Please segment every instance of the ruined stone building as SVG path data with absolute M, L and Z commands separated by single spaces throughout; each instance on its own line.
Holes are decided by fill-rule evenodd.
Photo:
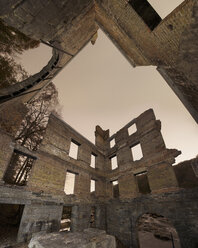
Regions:
M 40 149 L 34 153 L 15 143 L 14 137 L 26 113 L 25 102 L 29 102 L 38 92 L 50 82 L 73 57 L 77 55 L 84 46 L 93 39 L 99 27 L 103 29 L 113 42 L 133 66 L 154 65 L 182 102 L 194 119 L 198 123 L 198 99 L 197 95 L 198 75 L 197 66 L 198 62 L 198 0 L 186 0 L 169 15 L 163 21 L 156 12 L 146 0 L 71 0 L 35 0 L 12 0 L 0 2 L 0 17 L 8 24 L 15 27 L 30 37 L 40 40 L 53 47 L 53 56 L 47 65 L 38 73 L 20 83 L 1 90 L 0 97 L 0 196 L 1 221 L 7 217 L 11 221 L 16 220 L 18 242 L 30 240 L 33 234 L 40 232 L 50 232 L 59 231 L 61 227 L 61 222 L 66 216 L 70 216 L 70 228 L 72 232 L 81 231 L 89 227 L 101 229 L 116 237 L 119 242 L 126 247 L 134 248 L 139 247 L 137 231 L 137 222 L 141 216 L 148 213 L 160 215 L 167 217 L 177 231 L 182 248 L 198 248 L 198 242 L 198 158 L 194 159 L 172 166 L 180 152 L 175 149 L 167 149 L 161 134 L 161 123 L 156 118 L 151 108 L 133 120 L 109 138 L 109 131 L 97 126 L 95 133 L 95 144 L 93 144 L 55 115 L 51 115 Z M 30 159 L 33 164 L 23 186 L 15 184 L 11 179 L 12 169 L 12 159 L 14 154 Z M 67 174 L 72 174 L 74 185 L 73 192 L 67 193 Z M 70 146 L 75 146 L 77 150 L 77 158 L 72 158 L 70 154 Z M 136 159 L 134 151 L 138 147 L 142 155 Z

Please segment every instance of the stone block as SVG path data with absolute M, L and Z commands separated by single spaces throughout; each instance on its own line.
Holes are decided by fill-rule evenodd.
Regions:
M 89 228 L 90 229 L 85 229 L 83 232 L 69 233 L 64 234 L 56 233 L 37 236 L 34 237 L 30 242 L 28 247 L 31 248 L 55 248 L 53 247 L 60 248 L 64 247 L 67 248 L 77 248 L 75 247 L 82 248 L 116 248 L 116 244 L 115 237 L 106 234 L 106 232 L 101 230 Z

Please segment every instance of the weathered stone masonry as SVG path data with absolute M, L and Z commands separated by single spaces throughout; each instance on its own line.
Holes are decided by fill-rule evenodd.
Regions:
M 133 66 L 154 65 L 186 107 L 198 123 L 197 80 L 198 1 L 186 0 L 168 16 L 164 20 L 160 20 L 156 13 L 148 5 L 145 0 L 119 0 L 76 0 L 68 1 L 19 0 L 15 1 L 0 1 L 0 17 L 7 23 L 33 38 L 47 42 L 54 47 L 52 57 L 48 64 L 38 73 L 22 82 L 4 89 L 0 93 L 0 202 L 4 208 L 17 204 L 23 209 L 18 232 L 18 241 L 25 241 L 30 239 L 34 233 L 59 231 L 63 207 L 71 207 L 71 231 L 81 231 L 92 225 L 91 220 L 92 209 L 94 208 L 94 227 L 105 230 L 110 234 L 115 235 L 119 241 L 127 247 L 138 248 L 137 221 L 143 214 L 148 213 L 162 215 L 169 219 L 178 232 L 182 248 L 197 248 L 198 244 L 198 195 L 197 191 L 198 183 L 198 158 L 183 162 L 174 166 L 175 158 L 181 153 L 175 149 L 167 149 L 161 134 L 161 123 L 156 119 L 152 110 L 148 110 L 130 122 L 115 134 L 109 138 L 109 130 L 103 130 L 97 125 L 95 133 L 95 145 L 90 142 L 67 124 L 55 116 L 51 116 L 41 147 L 37 152 L 31 152 L 15 143 L 14 137 L 26 112 L 23 102 L 31 101 L 32 97 L 50 82 L 81 50 L 93 37 L 100 26 Z M 25 186 L 20 186 L 8 183 L 9 170 L 14 152 L 34 159 L 29 179 Z M 74 173 L 75 177 L 74 194 L 66 195 L 64 189 L 67 172 Z M 69 156 L 71 142 L 78 145 L 78 155 L 75 160 Z M 90 192 L 91 180 L 95 180 L 95 192 Z M 95 168 L 91 167 L 91 155 L 95 156 Z M 135 149 L 140 148 L 140 157 L 136 158 Z M 133 126 L 135 131 L 129 135 L 129 128 Z M 138 3 L 144 5 L 144 11 L 140 10 Z M 111 146 L 113 140 L 116 144 Z
M 186 0 L 165 18 L 162 21 L 146 0 L 119 0 L 90 0 L 62 1 L 58 0 L 55 2 L 51 0 L 47 1 L 39 0 L 35 1 L 29 0 L 22 1 L 18 0 L 16 1 L 5 1 L 0 3 L 0 17 L 8 24 L 18 29 L 27 35 L 35 39 L 47 42 L 53 47 L 53 55 L 50 61 L 42 71 L 17 85 L 11 86 L 5 89 L 0 92 L 0 102 L 7 101 L 17 96 L 18 97 L 25 93 L 31 92 L 22 100 L 28 102 L 40 90 L 48 84 L 64 67 L 90 41 L 97 31 L 99 27 L 105 31 L 112 41 L 134 67 L 137 66 L 154 65 L 169 85 L 185 106 L 195 120 L 198 122 L 197 81 L 197 61 L 198 54 L 197 35 L 198 17 L 197 19 L 198 2 L 194 0 Z M 144 10 L 141 14 L 141 6 L 144 6 Z
M 0 141 L 1 147 L 1 171 L 0 204 L 16 204 L 25 205 L 18 233 L 18 241 L 29 240 L 34 233 L 59 231 L 63 206 L 72 206 L 71 231 L 81 231 L 91 226 L 91 209 L 95 206 L 95 227 L 106 230 L 109 234 L 115 235 L 126 247 L 139 247 L 137 233 L 137 219 L 145 213 L 154 213 L 162 215 L 168 218 L 177 230 L 182 247 L 197 247 L 197 227 L 198 218 L 197 209 L 198 205 L 197 196 L 197 190 L 198 182 L 196 173 L 197 159 L 181 163 L 173 167 L 172 165 L 180 152 L 174 149 L 166 149 L 160 130 L 161 126 L 160 121 L 157 121 L 151 108 L 133 120 L 115 134 L 109 138 L 109 131 L 104 131 L 97 125 L 96 130 L 96 145 L 91 143 L 67 124 L 54 115 L 51 115 L 41 147 L 38 152 L 31 152 L 15 144 L 13 136 L 7 132 L 1 129 L 1 137 Z M 14 150 L 26 153 L 36 158 L 28 182 L 26 186 L 9 185 L 4 182 L 4 176 L 10 164 L 10 159 Z M 67 171 L 75 173 L 74 195 L 66 195 L 64 191 L 65 180 Z M 78 144 L 78 156 L 75 160 L 69 156 L 70 145 L 72 140 Z M 136 160 L 132 149 L 139 143 L 142 150 L 142 159 Z M 112 169 L 111 160 L 112 156 L 117 156 L 118 168 Z M 95 154 L 96 158 L 95 168 L 90 167 L 91 154 Z M 95 179 L 95 191 L 90 193 L 90 185 L 91 179 Z M 136 124 L 136 130 L 130 136 L 127 129 Z M 110 143 L 115 138 L 115 145 L 110 148 Z M 112 183 L 116 180 L 118 182 L 117 186 Z M 116 188 L 118 194 L 114 194 Z

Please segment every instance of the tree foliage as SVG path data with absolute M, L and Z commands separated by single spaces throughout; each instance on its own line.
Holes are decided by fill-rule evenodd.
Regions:
M 15 139 L 17 143 L 32 151 L 36 151 L 39 147 L 44 135 L 49 118 L 50 114 L 54 111 L 58 105 L 58 94 L 55 86 L 51 83 L 36 97 L 32 101 L 26 105 L 28 112 L 23 121 L 16 135 Z M 14 59 L 18 54 L 22 54 L 25 50 L 39 46 L 39 42 L 31 39 L 19 31 L 12 27 L 5 25 L 1 19 L 0 21 L 0 88 L 6 87 L 17 82 L 22 80 L 27 77 L 27 74 L 21 65 L 17 64 Z M 34 160 L 31 156 L 26 155 L 19 153 L 15 151 L 12 157 L 9 167 L 5 174 L 4 179 L 6 183 L 21 185 L 26 185 Z
M 30 150 L 35 151 L 38 149 L 39 145 L 41 142 L 48 122 L 49 116 L 52 112 L 56 110 L 58 103 L 58 93 L 53 83 L 51 83 L 40 93 L 41 94 L 30 102 L 32 103 L 27 104 L 28 112 L 23 121 L 21 125 L 20 129 L 17 133 L 16 138 L 17 143 L 18 143 L 23 146 L 24 146 Z
M 50 114 L 55 111 L 56 112 L 58 106 L 58 93 L 53 83 L 50 83 L 36 98 L 31 101 L 31 103 L 26 104 L 28 112 L 23 121 L 19 130 L 16 135 L 15 139 L 17 143 L 23 146 L 32 151 L 37 151 L 40 145 L 44 135 L 49 118 Z M 4 180 L 8 183 L 20 185 L 26 185 L 34 160 L 30 157 L 19 154 L 15 152 L 12 157 L 12 159 L 8 170 L 5 176 Z
M 23 80 L 28 76 L 27 74 L 20 64 L 17 64 L 14 58 L 18 55 L 23 53 L 23 51 L 33 48 L 35 48 L 39 46 L 39 41 L 36 41 L 28 37 L 16 29 L 12 27 L 8 26 L 0 19 L 0 88 L 3 88 L 16 83 Z

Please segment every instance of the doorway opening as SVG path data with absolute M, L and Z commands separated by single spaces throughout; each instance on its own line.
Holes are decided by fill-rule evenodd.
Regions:
M 155 214 L 150 213 L 146 213 L 139 218 L 137 222 L 137 226 L 139 242 L 139 247 L 142 248 L 151 248 L 149 247 L 156 248 L 181 248 L 180 243 L 178 235 L 176 230 L 172 224 L 168 219 L 163 216 Z
M 72 206 L 64 206 L 63 209 L 61 221 L 60 226 L 60 230 L 58 231 L 62 232 L 64 231 L 68 232 L 71 231 L 71 224 L 72 210 Z
M 91 209 L 90 222 L 90 226 L 91 228 L 95 228 L 96 226 L 96 207 L 94 206 L 92 206 Z
M 0 243 L 2 246 L 0 247 L 6 247 L 11 245 L 16 244 L 17 238 L 18 233 L 22 215 L 23 213 L 24 205 L 14 204 L 0 204 Z

